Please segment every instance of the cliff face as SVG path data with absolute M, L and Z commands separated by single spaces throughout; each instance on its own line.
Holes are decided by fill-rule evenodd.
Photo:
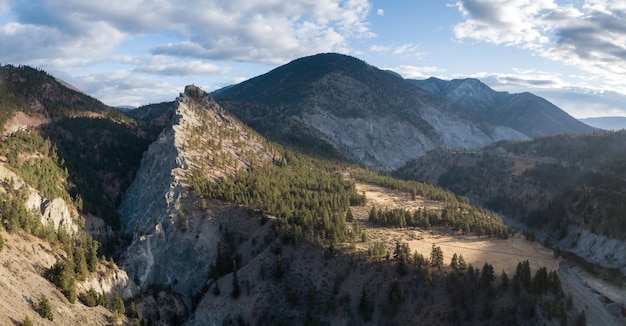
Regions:
M 569 228 L 568 236 L 558 242 L 561 249 L 571 252 L 591 263 L 596 264 L 607 268 L 618 269 L 624 275 L 626 275 L 626 252 L 624 249 L 626 246 L 626 241 L 609 238 L 605 236 L 590 232 L 589 230 L 578 227 Z
M 122 264 L 132 279 L 143 288 L 153 284 L 172 287 L 172 291 L 186 295 L 186 299 L 198 292 L 207 278 L 210 263 L 215 261 L 219 240 L 219 217 L 237 214 L 249 214 L 244 209 L 198 198 L 191 190 L 188 178 L 192 170 L 213 178 L 230 175 L 240 170 L 271 160 L 271 151 L 265 148 L 260 137 L 228 114 L 215 103 L 207 93 L 194 86 L 188 86 L 175 103 L 176 109 L 170 123 L 145 153 L 135 180 L 126 193 L 119 210 L 122 221 L 122 232 L 133 237 L 132 243 L 123 255 Z

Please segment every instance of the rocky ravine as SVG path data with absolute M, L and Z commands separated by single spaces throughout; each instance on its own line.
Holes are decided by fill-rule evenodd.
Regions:
M 191 190 L 187 174 L 194 170 L 201 171 L 208 177 L 216 178 L 231 174 L 240 169 L 271 160 L 271 150 L 265 148 L 260 137 L 231 116 L 215 103 L 207 93 L 194 86 L 187 86 L 176 102 L 176 110 L 170 123 L 145 153 L 135 180 L 128 190 L 120 207 L 123 232 L 132 237 L 132 243 L 123 255 L 121 263 L 132 279 L 144 289 L 153 284 L 170 288 L 176 293 L 183 294 L 186 305 L 190 308 L 190 298 L 200 290 L 206 281 L 210 263 L 214 262 L 217 254 L 220 226 L 219 218 L 231 214 L 248 214 L 247 210 L 200 199 Z

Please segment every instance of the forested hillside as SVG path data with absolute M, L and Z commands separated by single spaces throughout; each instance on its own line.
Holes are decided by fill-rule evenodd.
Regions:
M 0 321 L 75 324 L 257 324 L 387 324 L 448 324 L 585 323 L 584 305 L 564 291 L 552 253 L 512 232 L 495 213 L 472 205 L 467 197 L 436 186 L 394 178 L 336 158 L 272 142 L 245 125 L 197 86 L 187 86 L 175 101 L 144 106 L 124 115 L 32 68 L 4 66 L 2 84 L 15 100 L 7 109 L 0 150 L 0 222 L 0 250 L 8 255 L 0 266 L 1 283 L 0 308 L 16 306 L 20 309 L 0 314 Z M 491 263 L 490 246 L 514 246 L 537 254 L 529 258 L 536 266 L 516 255 Z M 516 143 L 500 143 L 487 152 L 527 157 L 532 152 Z M 586 170 L 589 166 L 543 157 L 537 161 L 565 166 L 556 179 L 575 167 Z M 619 176 L 624 167 L 607 158 L 586 162 L 604 170 L 608 163 Z M 537 140 L 532 156 L 558 152 Z M 363 188 L 364 184 L 391 194 L 387 202 Z M 10 261 L 27 261 L 28 273 L 15 267 Z M 530 178 L 541 173 L 539 162 L 526 172 Z M 591 177 L 585 189 L 599 189 L 601 182 Z M 439 180 L 452 180 L 453 173 L 441 174 Z M 600 146 L 602 141 L 589 141 L 589 147 Z M 13 284 L 39 284 L 38 288 Z M 481 254 L 469 256 L 470 249 Z M 465 256 L 450 250 L 463 250 Z
M 626 133 L 621 131 L 596 133 L 588 135 L 556 135 L 525 142 L 502 142 L 491 146 L 480 152 L 432 152 L 427 156 L 413 162 L 397 171 L 397 175 L 405 178 L 425 180 L 471 198 L 488 208 L 520 221 L 524 227 L 528 227 L 548 236 L 547 242 L 554 241 L 554 245 L 575 253 L 590 261 L 624 271 L 626 267 L 620 251 L 626 232 L 626 220 L 623 213 L 626 209 Z

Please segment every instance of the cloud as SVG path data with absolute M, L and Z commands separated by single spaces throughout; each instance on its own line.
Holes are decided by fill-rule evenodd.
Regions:
M 322 0 L 318 1 L 238 0 L 188 1 L 183 5 L 177 1 L 119 0 L 97 1 L 69 0 L 35 0 L 11 2 L 6 0 L 0 0 L 0 12 L 10 10 L 15 17 L 14 21 L 0 25 L 0 57 L 6 60 L 21 61 L 68 56 L 83 57 L 104 56 L 135 36 L 150 35 L 169 35 L 171 44 L 164 43 L 152 45 L 154 54 L 166 54 L 179 57 L 215 60 L 228 60 L 268 63 L 284 62 L 303 55 L 327 51 L 349 52 L 348 40 L 354 38 L 365 38 L 374 36 L 369 27 L 367 18 L 372 8 L 368 0 Z
M 426 53 L 418 50 L 420 46 L 410 43 L 407 43 L 399 45 L 372 45 L 369 50 L 373 52 L 384 53 L 390 53 L 394 55 L 407 57 L 410 56 L 419 58 L 423 57 Z
M 172 76 L 206 75 L 221 74 L 227 73 L 230 69 L 226 67 L 220 67 L 211 63 L 207 63 L 197 60 L 182 62 L 175 61 L 168 57 L 158 56 L 154 56 L 150 62 L 144 62 L 139 58 L 131 59 L 132 62 L 135 62 L 136 66 L 133 71 L 141 73 L 157 75 Z
M 453 30 L 456 37 L 461 40 L 470 39 L 499 45 L 514 46 L 530 50 L 537 55 L 573 66 L 592 74 L 592 78 L 602 78 L 605 86 L 626 95 L 625 77 L 626 72 L 626 3 L 618 1 L 604 0 L 586 0 L 582 6 L 577 7 L 573 4 L 562 5 L 550 0 L 460 0 L 455 5 L 463 16 L 464 21 L 454 26 Z
M 433 66 L 420 66 L 422 67 L 407 65 L 401 65 L 401 66 L 389 68 L 381 68 L 385 70 L 390 70 L 400 74 L 407 79 L 423 79 L 435 76 L 437 74 L 443 73 L 446 70 Z
M 376 12 L 377 15 L 380 16 L 384 16 L 384 10 L 382 9 L 377 9 Z
M 370 51 L 375 52 L 388 52 L 392 49 L 390 47 L 381 45 L 374 45 L 370 47 Z
M 128 105 L 137 107 L 146 104 L 145 99 L 148 98 L 155 102 L 166 101 L 173 101 L 176 95 L 184 89 L 184 85 L 175 85 L 168 82 L 142 77 L 130 70 L 116 70 L 97 73 L 93 73 L 76 77 L 68 77 L 65 81 L 73 85 L 80 85 L 80 89 L 86 93 L 91 95 L 108 105 L 115 106 Z

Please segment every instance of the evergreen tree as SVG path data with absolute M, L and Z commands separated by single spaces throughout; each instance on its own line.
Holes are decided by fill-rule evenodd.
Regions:
M 451 259 L 451 262 L 450 267 L 455 271 L 457 271 L 459 266 L 457 253 L 454 253 Z
M 492 265 L 485 262 L 482 269 L 481 278 L 483 285 L 487 287 L 487 286 L 491 285 L 491 283 L 494 279 L 495 278 L 493 266 Z
M 53 322 L 54 318 L 50 304 L 49 300 L 46 296 L 42 294 L 40 298 L 40 301 L 38 307 L 38 312 L 42 318 L 44 318 L 48 319 Z
M 117 313 L 120 314 L 124 314 L 125 312 L 125 305 L 123 300 L 117 292 L 118 291 L 113 291 L 113 296 L 111 300 L 111 307 L 112 311 Z
M 509 279 L 507 274 L 503 268 L 500 278 L 501 280 L 501 287 L 503 291 L 506 291 L 508 288 Z
M 132 302 L 131 302 L 130 306 L 127 312 L 127 317 L 132 318 L 138 318 L 138 312 L 134 301 Z
M 239 297 L 240 293 L 240 286 L 238 282 L 237 275 L 237 273 L 236 262 L 233 262 L 234 266 L 233 276 L 232 283 L 232 296 L 235 300 L 236 299 Z
M 458 268 L 460 271 L 464 271 L 466 268 L 466 263 L 461 253 L 458 258 Z
M 443 259 L 444 261 L 443 253 L 441 247 L 437 246 L 433 243 L 431 251 L 431 262 L 432 266 L 436 266 L 440 271 L 443 267 Z
M 358 305 L 359 313 L 363 318 L 365 322 L 369 322 L 371 319 L 373 311 L 372 310 L 372 304 L 369 302 L 365 288 L 363 288 L 362 291 L 359 301 L 359 307 Z

